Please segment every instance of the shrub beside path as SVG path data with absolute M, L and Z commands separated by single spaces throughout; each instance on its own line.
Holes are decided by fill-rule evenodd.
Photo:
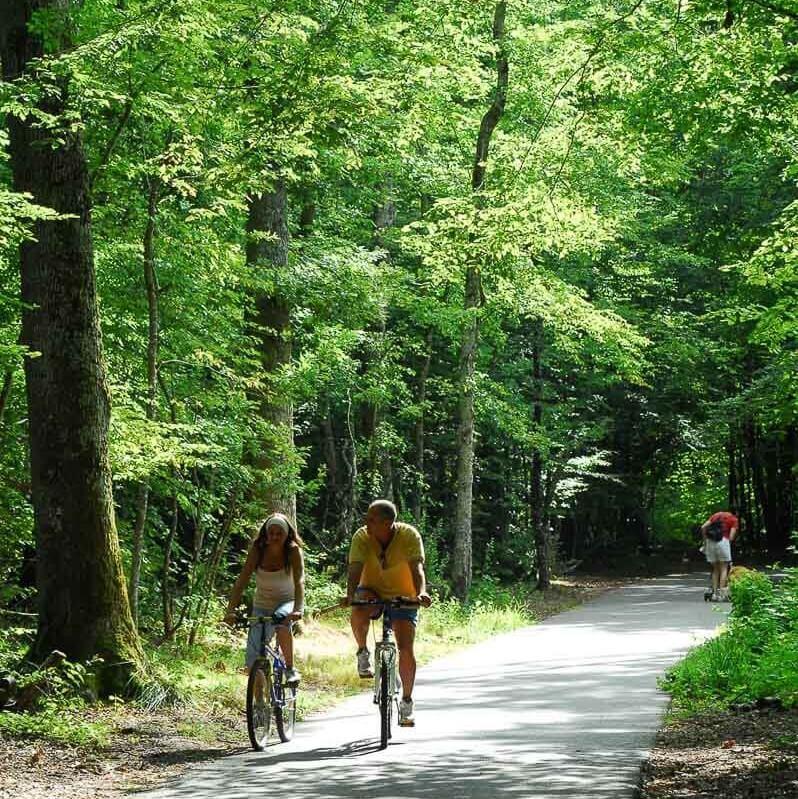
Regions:
M 606 593 L 598 599 L 532 627 L 506 634 L 437 661 L 420 671 L 416 693 L 418 726 L 398 731 L 386 752 L 377 750 L 378 717 L 369 695 L 360 695 L 298 727 L 294 742 L 274 746 L 264 753 L 247 752 L 202 765 L 171 786 L 145 795 L 149 799 L 248 799 L 272 790 L 295 799 L 343 799 L 373 797 L 404 799 L 552 797 L 633 797 L 641 763 L 651 746 L 668 698 L 656 688 L 657 678 L 692 645 L 711 634 L 724 617 L 725 607 L 702 602 L 705 575 L 683 575 L 641 582 Z

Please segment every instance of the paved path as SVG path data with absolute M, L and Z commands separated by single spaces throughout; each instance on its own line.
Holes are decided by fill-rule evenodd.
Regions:
M 176 784 L 148 796 L 152 799 L 246 799 L 271 796 L 291 799 L 500 799 L 564 797 L 579 799 L 632 797 L 641 762 L 651 745 L 668 698 L 656 689 L 657 677 L 697 640 L 707 636 L 724 617 L 719 607 L 701 600 L 706 577 L 693 575 L 653 580 L 609 592 L 594 601 L 535 626 L 507 634 L 438 661 L 420 671 L 416 691 L 417 728 L 397 730 L 387 751 L 377 751 L 378 715 L 369 695 L 358 696 L 341 704 L 335 710 L 298 726 L 294 742 L 273 746 L 264 753 L 246 752 L 198 767 Z

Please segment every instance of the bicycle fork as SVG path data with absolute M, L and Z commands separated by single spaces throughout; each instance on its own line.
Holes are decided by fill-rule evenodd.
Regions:
M 398 696 L 401 686 L 401 681 L 398 673 L 397 662 L 397 650 L 394 641 L 383 641 L 376 644 L 375 648 L 374 671 L 374 703 L 379 704 L 381 674 L 383 666 L 383 660 L 387 662 L 389 684 L 388 686 L 389 694 L 393 699 Z

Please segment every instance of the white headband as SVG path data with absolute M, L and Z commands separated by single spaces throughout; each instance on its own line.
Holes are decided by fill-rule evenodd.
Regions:
M 274 514 L 268 518 L 264 524 L 265 529 L 268 530 L 270 526 L 276 525 L 282 528 L 285 533 L 289 533 L 290 531 L 288 521 L 281 515 Z

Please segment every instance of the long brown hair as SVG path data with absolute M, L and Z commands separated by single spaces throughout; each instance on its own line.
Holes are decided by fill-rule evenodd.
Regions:
M 288 534 L 285 541 L 283 554 L 284 558 L 285 570 L 287 573 L 291 567 L 290 555 L 292 549 L 298 549 L 303 547 L 304 543 L 299 534 L 296 528 L 288 517 L 281 513 L 273 513 L 261 524 L 255 544 L 259 551 L 258 562 L 258 567 L 260 567 L 265 554 L 267 543 L 267 535 L 269 522 L 276 517 L 284 521 L 288 527 Z

